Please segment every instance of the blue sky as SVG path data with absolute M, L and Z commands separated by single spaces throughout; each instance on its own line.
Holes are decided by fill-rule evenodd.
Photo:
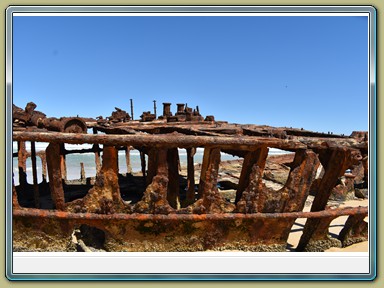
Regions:
M 158 114 L 162 112 L 162 102 L 172 102 L 172 112 L 176 112 L 176 103 L 188 103 L 189 107 L 199 106 L 202 116 L 215 115 L 216 120 L 223 120 L 234 123 L 253 124 L 302 128 L 315 131 L 350 134 L 353 130 L 368 130 L 368 17 L 334 16 L 237 17 L 213 16 L 179 17 L 56 17 L 43 16 L 23 17 L 18 16 L 13 18 L 13 103 L 23 108 L 29 100 L 35 102 L 38 110 L 44 112 L 49 117 L 74 116 L 78 115 L 85 117 L 110 116 L 115 106 L 130 112 L 130 98 L 134 100 L 134 115 L 137 120 L 142 112 L 153 110 L 153 100 L 157 100 Z

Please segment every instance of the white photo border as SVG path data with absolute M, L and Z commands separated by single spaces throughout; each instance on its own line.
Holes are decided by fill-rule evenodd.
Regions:
M 376 277 L 377 265 L 377 195 L 376 186 L 377 148 L 376 143 L 377 139 L 376 130 L 377 126 L 376 69 L 377 54 L 376 45 L 376 9 L 372 6 L 10 6 L 6 12 L 6 178 L 6 275 L 9 280 L 164 280 L 168 281 L 173 280 L 372 280 Z M 87 16 L 106 14 L 117 15 L 127 13 L 138 16 L 153 15 L 165 12 L 168 16 L 182 13 L 185 17 L 203 13 L 234 15 L 243 15 L 261 13 L 271 16 L 276 15 L 317 16 L 342 14 L 347 16 L 365 12 L 369 18 L 369 81 L 368 85 L 369 125 L 369 253 L 331 253 L 319 253 L 298 253 L 294 252 L 284 253 L 248 253 L 219 255 L 209 252 L 189 254 L 176 252 L 168 253 L 120 253 L 109 252 L 92 255 L 78 253 L 18 252 L 12 252 L 12 107 L 13 98 L 12 91 L 12 32 L 12 19 L 16 16 L 56 15 Z M 205 259 L 211 266 L 220 261 L 229 261 L 233 267 L 244 262 L 255 261 L 263 261 L 267 268 L 277 269 L 277 272 L 260 269 L 261 273 L 254 272 L 242 273 L 237 269 L 223 273 L 213 269 L 207 273 L 183 270 L 171 265 L 169 271 L 161 269 L 161 273 L 155 271 L 155 267 L 149 267 L 149 273 L 144 273 L 137 269 L 132 273 L 122 270 L 116 273 L 106 269 L 107 272 L 99 271 L 91 273 L 87 269 L 82 273 L 75 273 L 71 270 L 60 272 L 48 269 L 63 262 L 75 264 L 75 262 L 82 263 L 80 267 L 85 267 L 86 263 L 104 263 L 105 267 L 121 261 L 128 262 L 133 259 L 144 259 L 148 262 L 160 263 L 171 259 L 172 263 L 185 263 L 195 258 L 201 261 Z M 325 261 L 337 263 L 337 267 L 342 267 L 342 263 L 348 264 L 363 262 L 368 266 L 362 274 L 358 271 L 341 269 L 340 272 L 333 273 L 326 269 L 322 271 L 305 270 L 285 272 L 279 270 L 274 264 L 269 264 L 268 259 L 272 259 L 285 264 L 288 260 L 299 263 L 298 259 L 305 259 L 304 264 L 313 261 Z M 40 266 L 44 270 L 35 270 Z M 25 267 L 32 267 L 29 272 Z M 340 263 L 336 259 L 343 259 Z M 238 262 L 232 262 L 236 258 Z M 261 264 L 255 263 L 255 267 Z

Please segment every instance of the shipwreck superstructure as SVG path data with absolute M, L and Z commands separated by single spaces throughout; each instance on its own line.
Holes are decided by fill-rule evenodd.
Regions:
M 133 107 L 130 114 L 117 107 L 110 117 L 93 119 L 77 117 L 49 118 L 43 113 L 35 110 L 36 104 L 28 103 L 25 109 L 13 106 L 13 141 L 17 143 L 18 151 L 12 155 L 18 159 L 18 185 L 13 185 L 13 235 L 15 251 L 71 251 L 70 243 L 75 231 L 86 228 L 100 241 L 106 251 L 195 251 L 232 249 L 250 251 L 286 251 L 288 237 L 296 218 L 307 218 L 297 251 L 322 251 L 332 246 L 348 245 L 368 239 L 368 224 L 364 220 L 368 214 L 368 207 L 335 208 L 328 205 L 330 197 L 341 197 L 356 186 L 368 188 L 368 132 L 355 132 L 349 136 L 315 132 L 293 128 L 232 124 L 217 120 L 211 115 L 203 117 L 197 107 L 193 109 L 184 104 L 178 104 L 175 116 L 171 112 L 171 103 L 163 103 L 163 113 L 158 115 L 154 101 L 154 112 L 143 112 L 139 120 L 133 120 Z M 263 183 L 263 177 L 274 177 L 273 172 L 264 173 L 270 148 L 275 148 L 290 152 L 290 161 L 284 164 L 290 172 L 280 189 L 272 189 Z M 232 200 L 224 196 L 218 184 L 222 152 L 242 158 L 238 180 L 231 184 L 234 191 Z M 86 177 L 83 168 L 78 182 L 66 181 L 66 155 L 94 153 L 96 177 Z M 339 216 L 348 216 L 343 228 L 337 237 L 330 237 L 327 231 L 331 222 Z M 130 154 L 132 149 L 140 151 L 141 173 L 131 173 Z M 205 149 L 198 176 L 194 161 L 194 156 L 198 148 Z M 124 151 L 127 170 L 125 175 L 119 173 L 118 151 Z M 186 150 L 187 163 L 184 176 L 180 171 L 179 149 Z M 26 177 L 26 161 L 30 156 L 34 182 L 29 185 Z M 92 144 L 92 149 L 66 150 L 66 144 Z M 42 159 L 42 182 L 37 182 L 36 158 Z M 309 195 L 315 196 L 310 210 L 304 213 L 303 209 Z M 49 143 L 45 151 L 35 152 L 35 142 Z M 44 195 L 50 199 L 49 205 L 40 201 Z M 30 151 L 26 150 L 25 142 L 30 142 Z

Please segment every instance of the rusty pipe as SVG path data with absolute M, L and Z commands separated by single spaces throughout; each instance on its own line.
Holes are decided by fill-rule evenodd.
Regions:
M 360 207 L 349 207 L 333 209 L 329 209 L 315 212 L 299 212 L 277 213 L 256 213 L 250 214 L 232 213 L 210 214 L 177 214 L 175 213 L 166 215 L 158 214 L 139 214 L 135 213 L 131 214 L 122 214 L 118 213 L 114 214 L 76 213 L 60 211 L 46 210 L 31 208 L 22 208 L 13 210 L 13 216 L 16 217 L 52 218 L 78 220 L 84 219 L 95 220 L 138 220 L 142 221 L 153 220 L 173 220 L 177 221 L 190 220 L 196 221 L 211 220 L 231 220 L 240 219 L 244 220 L 249 219 L 284 219 L 288 218 L 292 219 L 301 218 L 319 218 L 336 217 L 350 215 L 368 215 L 368 207 L 358 206 Z

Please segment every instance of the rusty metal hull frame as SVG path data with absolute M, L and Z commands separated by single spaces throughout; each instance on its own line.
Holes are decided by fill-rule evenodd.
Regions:
M 69 237 L 72 230 L 84 225 L 96 227 L 106 234 L 110 251 L 190 251 L 236 249 L 252 251 L 284 251 L 291 228 L 297 218 L 308 218 L 297 251 L 320 251 L 334 245 L 341 245 L 338 241 L 328 239 L 328 228 L 331 221 L 339 216 L 348 215 L 360 221 L 350 221 L 348 229 L 355 233 L 343 232 L 342 243 L 353 243 L 367 239 L 367 232 L 357 228 L 368 214 L 368 207 L 337 209 L 326 209 L 327 200 L 337 180 L 347 168 L 361 161 L 361 153 L 367 152 L 367 143 L 353 138 L 314 138 L 301 136 L 288 139 L 281 139 L 274 137 L 240 136 L 196 136 L 173 133 L 167 134 L 97 135 L 52 132 L 14 131 L 13 140 L 21 143 L 25 141 L 50 142 L 46 152 L 51 194 L 57 210 L 52 211 L 20 207 L 15 199 L 13 208 L 14 232 L 20 231 L 30 224 L 38 230 L 48 231 L 50 226 L 62 227 L 63 237 Z M 79 144 L 86 143 L 93 144 L 97 169 L 96 182 L 84 198 L 65 203 L 62 185 L 62 173 L 64 156 L 69 153 L 61 148 L 63 143 Z M 148 171 L 143 170 L 146 187 L 142 200 L 134 205 L 125 204 L 121 198 L 117 181 L 117 148 L 125 150 L 129 157 L 129 149 L 123 147 L 140 147 L 142 156 L 148 154 Z M 176 209 L 179 195 L 176 191 L 178 186 L 177 177 L 178 154 L 176 148 L 186 148 L 193 164 L 192 148 L 204 147 L 204 154 L 198 194 L 198 198 L 194 201 L 193 191 L 189 192 L 189 205 Z M 221 153 L 224 149 L 244 156 L 244 161 L 235 204 L 229 203 L 221 196 L 216 187 Z M 283 189 L 273 192 L 260 183 L 268 151 L 271 147 L 295 152 L 295 158 L 291 165 L 291 172 Z M 321 192 L 316 196 L 310 212 L 302 212 L 316 169 L 321 161 L 326 172 L 317 188 Z M 100 150 L 98 144 L 104 144 L 102 165 L 98 162 Z M 194 174 L 194 169 L 190 166 L 188 172 Z M 26 219 L 35 219 L 36 223 L 31 223 Z M 192 243 L 188 242 L 190 237 L 196 240 Z M 76 152 L 90 152 L 85 149 Z M 141 165 L 146 165 L 144 157 Z M 190 184 L 194 182 L 189 175 Z

